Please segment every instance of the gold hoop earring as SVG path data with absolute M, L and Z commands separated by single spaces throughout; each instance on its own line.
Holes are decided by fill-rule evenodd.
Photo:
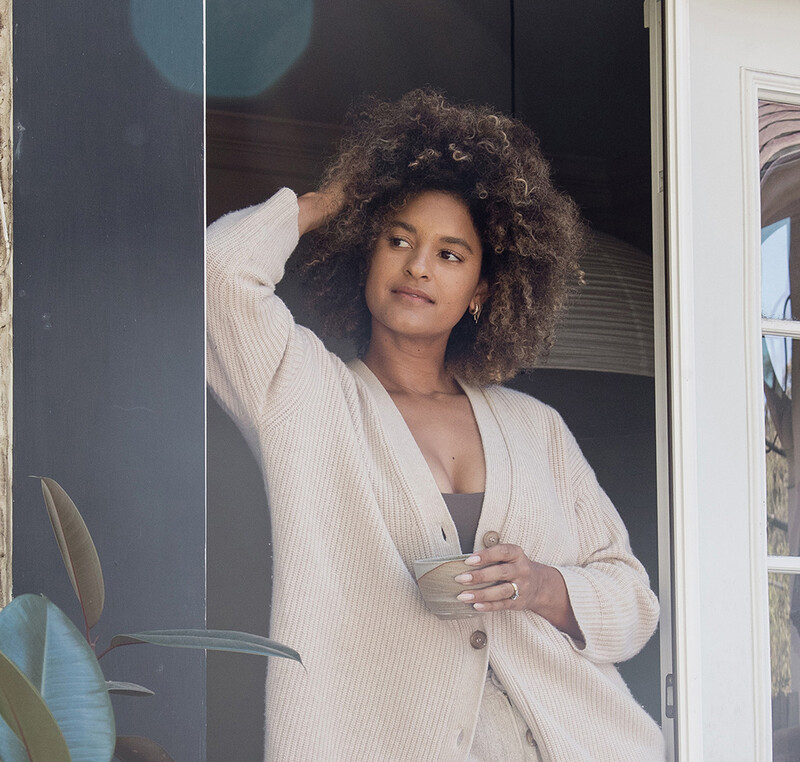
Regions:
M 480 303 L 476 303 L 474 306 L 470 307 L 469 311 L 473 318 L 475 323 L 477 324 L 479 320 L 482 309 L 482 305 Z

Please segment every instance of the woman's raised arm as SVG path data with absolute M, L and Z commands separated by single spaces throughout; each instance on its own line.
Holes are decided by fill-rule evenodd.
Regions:
M 283 278 L 285 264 L 298 243 L 298 204 L 294 191 L 284 188 L 262 204 L 225 215 L 208 228 L 206 242 L 207 352 L 207 378 L 213 393 L 246 434 L 268 415 L 270 408 L 282 403 L 281 389 L 296 386 L 294 377 L 303 365 L 303 354 L 308 348 L 308 341 L 300 341 L 299 329 L 286 306 L 275 294 L 275 285 Z

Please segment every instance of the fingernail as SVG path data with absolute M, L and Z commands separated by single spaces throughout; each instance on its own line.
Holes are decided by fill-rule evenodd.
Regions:
M 465 559 L 464 563 L 470 565 L 476 565 L 480 563 L 480 556 L 478 555 L 473 555 L 466 559 Z
M 468 583 L 472 581 L 472 574 L 460 574 L 455 577 L 454 580 L 461 583 Z
M 480 610 L 484 610 L 486 607 L 486 605 L 482 603 L 475 603 L 474 605 L 473 603 L 473 608 L 480 611 Z
M 474 600 L 474 594 L 467 592 L 463 592 L 457 596 L 457 599 L 461 601 L 470 601 Z

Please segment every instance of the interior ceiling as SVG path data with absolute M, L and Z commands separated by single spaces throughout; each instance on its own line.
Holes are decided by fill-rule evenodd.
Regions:
M 429 84 L 443 88 L 452 99 L 491 103 L 506 112 L 512 109 L 512 27 L 514 34 L 516 112 L 538 132 L 545 152 L 615 160 L 631 156 L 649 156 L 648 39 L 640 0 L 573 0 L 569 2 L 521 0 L 313 0 L 310 39 L 292 66 L 276 83 L 251 98 L 209 98 L 211 108 L 338 125 L 350 104 L 367 92 L 391 99 L 414 87 Z M 222 57 L 253 48 L 256 43 L 220 47 Z M 236 6 L 256 5 L 264 0 L 238 0 Z M 264 36 L 263 28 L 253 25 L 250 33 Z M 299 0 L 269 3 L 269 8 Z M 217 62 L 209 58 L 209 73 Z

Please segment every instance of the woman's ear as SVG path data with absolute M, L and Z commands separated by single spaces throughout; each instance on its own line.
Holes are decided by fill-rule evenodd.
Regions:
M 482 306 L 484 305 L 488 297 L 489 288 L 487 279 L 485 277 L 481 277 L 476 287 L 472 301 L 478 303 Z

